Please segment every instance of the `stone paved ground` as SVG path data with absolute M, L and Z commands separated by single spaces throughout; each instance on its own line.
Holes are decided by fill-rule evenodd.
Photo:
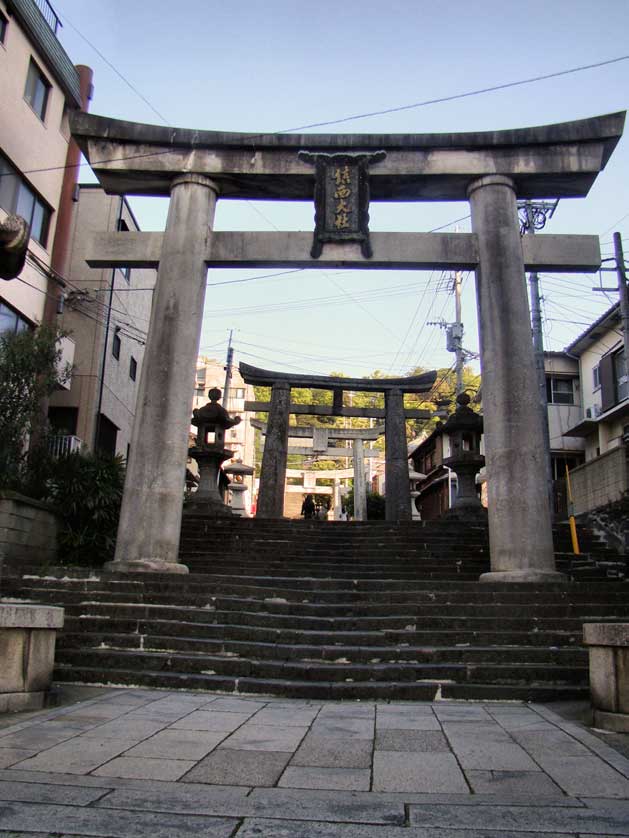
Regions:
M 335 703 L 135 689 L 103 689 L 72 705 L 27 716 L 3 717 L 0 726 L 0 836 L 136 838 L 176 838 L 195 835 L 217 838 L 491 838 L 629 836 L 629 759 L 578 723 L 564 720 L 547 706 L 512 703 Z

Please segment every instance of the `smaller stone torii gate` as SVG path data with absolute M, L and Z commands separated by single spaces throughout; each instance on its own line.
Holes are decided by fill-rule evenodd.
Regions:
M 279 518 L 283 515 L 284 489 L 288 447 L 290 413 L 347 417 L 385 418 L 385 453 L 386 519 L 392 521 L 407 520 L 411 517 L 405 420 L 409 418 L 428 418 L 433 414 L 426 410 L 404 410 L 404 393 L 428 393 L 436 378 L 435 370 L 414 377 L 382 379 L 363 379 L 291 374 L 260 369 L 241 362 L 239 366 L 241 376 L 247 384 L 271 387 L 271 402 L 246 402 L 245 409 L 257 412 L 268 412 L 267 432 L 263 455 L 256 517 Z M 291 387 L 333 391 L 333 405 L 298 405 L 290 402 Z M 342 406 L 344 391 L 384 393 L 385 408 L 358 408 Z
M 510 130 L 451 134 L 249 134 L 191 130 L 125 122 L 85 113 L 71 115 L 72 133 L 106 193 L 170 197 L 165 232 L 94 234 L 85 251 L 90 267 L 149 267 L 158 269 L 132 439 L 113 570 L 187 572 L 178 558 L 190 402 L 202 321 L 208 267 L 277 267 L 442 270 L 475 270 L 483 385 L 491 566 L 487 581 L 564 581 L 555 569 L 550 509 L 545 491 L 544 440 L 524 271 L 595 272 L 601 265 L 599 237 L 555 235 L 520 236 L 517 199 L 585 198 L 624 132 L 624 111 L 565 123 Z M 470 201 L 471 234 L 368 232 L 369 201 Z M 304 201 L 315 199 L 315 232 L 213 232 L 213 218 L 218 199 Z M 288 400 L 288 383 L 272 394 L 278 404 Z
M 305 426 L 288 425 L 288 439 L 312 439 L 312 446 L 288 446 L 287 453 L 306 456 L 317 455 L 324 455 L 332 459 L 351 459 L 353 464 L 352 476 L 354 483 L 354 520 L 366 520 L 366 481 L 364 465 L 364 458 L 377 457 L 377 452 L 364 448 L 364 442 L 377 440 L 385 431 L 385 425 L 379 425 L 373 428 L 356 428 L 348 429 L 333 427 Z M 260 430 L 266 438 L 267 432 L 267 424 L 256 418 L 249 421 L 252 426 Z M 343 447 L 329 447 L 329 439 L 351 440 L 352 445 Z M 327 477 L 326 471 L 317 473 Z M 250 406 L 255 403 L 249 402 L 244 407 Z
M 288 468 L 286 472 L 287 479 L 294 478 L 302 479 L 303 484 L 298 486 L 287 484 L 286 489 L 287 493 L 297 492 L 302 495 L 307 493 L 322 494 L 328 494 L 332 495 L 335 513 L 340 512 L 342 505 L 342 498 L 340 481 L 344 479 L 351 479 L 354 475 L 353 469 L 312 470 L 304 469 L 292 469 Z M 333 487 L 321 486 L 316 485 L 318 480 L 333 480 Z M 305 486 L 306 474 L 313 478 L 314 486 Z

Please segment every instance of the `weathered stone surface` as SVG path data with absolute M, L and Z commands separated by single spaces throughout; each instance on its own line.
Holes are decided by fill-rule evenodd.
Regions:
M 598 646 L 629 647 L 629 623 L 585 623 L 583 627 L 583 633 L 584 641 L 585 645 Z
M 291 756 L 291 752 L 251 751 L 222 748 L 214 751 L 198 763 L 188 774 L 183 777 L 183 782 L 252 786 L 271 786 L 275 785 Z
M 191 760 L 196 761 L 205 756 L 219 744 L 226 736 L 226 732 L 187 730 L 176 729 L 178 730 L 163 730 L 159 732 L 127 751 L 127 755 L 133 757 L 148 757 L 158 759 Z
M 250 722 L 222 741 L 221 748 L 242 750 L 286 752 L 295 750 L 307 732 L 307 727 L 280 727 L 273 725 L 260 725 Z
M 612 809 L 591 810 L 570 808 L 511 806 L 456 807 L 452 806 L 419 806 L 411 804 L 409 808 L 411 826 L 421 826 L 425 828 L 461 830 L 468 834 L 467 830 L 485 830 L 493 836 L 500 830 L 513 834 L 528 833 L 541 834 L 545 833 L 592 834 L 599 836 L 628 835 L 629 831 L 625 812 Z
M 31 802 L 45 804 L 51 803 L 72 806 L 86 806 L 102 797 L 106 790 L 98 788 L 89 788 L 65 785 L 51 785 L 39 783 L 0 781 L 0 800 L 11 801 Z
M 378 730 L 375 742 L 375 750 L 407 752 L 448 752 L 450 748 L 443 734 L 439 731 L 427 730 L 392 729 Z
M 362 769 L 370 767 L 372 754 L 372 741 L 355 739 L 320 737 L 311 732 L 303 741 L 291 761 L 291 766 L 328 767 L 332 767 Z
M 373 791 L 395 791 L 422 792 L 430 790 L 437 792 L 460 793 L 469 792 L 469 788 L 453 754 L 449 753 L 405 753 L 386 751 L 375 751 L 373 759 Z
M 145 780 L 172 781 L 178 780 L 195 765 L 195 760 L 156 758 L 145 758 L 130 756 L 121 756 L 112 760 L 94 771 L 95 776 L 110 777 L 133 778 Z
M 44 771 L 59 772 L 71 774 L 86 774 L 128 749 L 129 745 L 128 740 L 118 739 L 103 739 L 77 737 L 47 749 L 36 756 L 19 763 L 14 767 L 24 771 Z
M 279 787 L 286 787 L 306 789 L 328 789 L 369 791 L 371 774 L 369 769 L 330 767 L 304 767 L 291 765 L 284 772 L 278 783 Z
M 563 792 L 547 775 L 539 771 L 466 770 L 465 775 L 474 793 L 479 794 L 499 795 L 499 801 L 502 805 L 504 795 L 541 796 L 561 797 Z
M 186 815 L 186 816 L 147 812 L 102 810 L 94 808 L 16 803 L 0 804 L 0 829 L 22 831 L 22 834 L 47 830 L 50 825 L 54 824 L 56 834 L 102 836 L 106 838 L 145 838 L 148 834 L 153 838 L 188 838 L 192 833 L 212 838 L 231 838 L 238 821 L 231 819 Z

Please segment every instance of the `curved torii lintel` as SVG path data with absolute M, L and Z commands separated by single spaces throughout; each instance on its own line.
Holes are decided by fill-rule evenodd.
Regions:
M 271 386 L 275 383 L 286 382 L 290 387 L 319 389 L 333 391 L 380 392 L 385 393 L 392 390 L 398 390 L 404 393 L 422 393 L 430 391 L 436 379 L 437 371 L 430 371 L 417 376 L 378 379 L 372 378 L 347 378 L 328 376 L 292 374 L 281 371 L 271 371 L 263 369 L 241 362 L 239 366 L 240 374 L 246 383 L 261 386 Z
M 182 173 L 197 173 L 209 177 L 217 184 L 222 198 L 288 200 L 311 200 L 313 195 L 314 174 L 311 165 L 298 158 L 298 151 L 342 153 L 386 151 L 386 158 L 370 170 L 370 199 L 377 201 L 466 200 L 468 185 L 479 178 L 498 173 L 513 179 L 520 199 L 579 197 L 586 195 L 614 149 L 623 131 L 625 112 L 620 112 L 556 124 L 495 131 L 433 134 L 260 134 L 194 130 L 123 121 L 82 112 L 70 115 L 73 136 L 108 194 L 169 195 L 173 178 Z

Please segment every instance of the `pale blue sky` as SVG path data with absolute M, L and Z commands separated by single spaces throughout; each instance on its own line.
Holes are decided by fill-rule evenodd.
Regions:
M 381 110 L 533 77 L 629 54 L 629 0 L 555 0 L 451 2 L 353 0 L 300 4 L 283 0 L 221 2 L 145 0 L 53 0 L 65 24 L 60 37 L 73 60 L 94 68 L 95 95 L 91 112 L 124 119 L 196 128 L 258 132 L 274 131 Z M 402 374 L 417 363 L 427 367 L 450 366 L 454 357 L 445 351 L 444 332 L 425 321 L 454 318 L 454 300 L 438 273 L 309 271 L 247 283 L 208 287 L 202 346 L 206 354 L 224 357 L 228 330 L 233 327 L 237 358 L 271 368 L 366 375 L 376 368 Z M 629 89 L 629 60 L 525 86 L 312 130 L 366 132 L 437 132 L 516 128 L 582 118 L 626 109 Z M 621 230 L 629 252 L 629 145 L 624 137 L 586 200 L 562 201 L 546 232 L 600 233 L 605 255 L 611 255 L 611 231 Z M 547 349 L 561 350 L 615 299 L 591 292 L 599 277 L 542 277 Z M 217 229 L 312 229 L 313 208 L 310 204 L 241 203 L 219 202 Z M 371 204 L 371 230 L 429 230 L 468 214 L 468 204 Z M 165 200 L 133 199 L 142 229 L 161 229 L 165 216 Z M 473 276 L 464 281 L 465 348 L 477 350 Z M 225 282 L 271 271 L 212 271 L 208 283 Z M 93 44 L 163 117 L 158 116 L 87 44 L 76 30 Z M 616 278 L 609 273 L 603 283 L 614 286 Z M 458 229 L 468 231 L 469 221 L 462 221 Z

